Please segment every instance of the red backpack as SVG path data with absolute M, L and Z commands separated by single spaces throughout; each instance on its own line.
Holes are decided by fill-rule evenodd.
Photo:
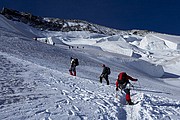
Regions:
M 120 84 L 124 84 L 127 80 L 127 74 L 125 72 L 121 72 L 118 76 L 118 83 Z

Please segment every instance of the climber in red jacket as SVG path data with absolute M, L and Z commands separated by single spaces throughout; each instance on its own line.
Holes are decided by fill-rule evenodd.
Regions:
M 119 87 L 122 91 L 123 89 L 126 94 L 126 100 L 127 104 L 131 105 L 135 104 L 131 101 L 130 94 L 130 88 L 127 86 L 131 85 L 129 81 L 129 80 L 133 81 L 137 81 L 139 79 L 135 79 L 128 75 L 124 72 L 122 72 L 118 75 L 118 79 L 116 81 L 116 91 L 120 90 L 119 89 Z

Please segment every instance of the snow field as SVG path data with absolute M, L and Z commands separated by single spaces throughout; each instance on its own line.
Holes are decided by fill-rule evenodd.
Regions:
M 179 64 L 179 51 L 167 48 L 169 42 L 163 42 L 162 40 L 169 40 L 173 39 L 178 40 L 178 37 L 167 36 L 162 34 L 159 35 L 147 36 L 141 42 L 140 37 L 128 35 L 122 39 L 122 35 L 108 36 L 93 34 L 85 31 L 81 32 L 67 32 L 67 33 L 48 31 L 39 31 L 24 24 L 11 21 L 8 20 L 2 16 L 0 16 L 0 90 L 0 119 L 5 120 L 33 119 L 52 120 L 66 119 L 87 120 L 97 119 L 104 120 L 154 120 L 159 119 L 172 120 L 176 120 L 180 119 L 180 100 L 179 78 L 180 74 L 178 68 Z M 133 83 L 135 88 L 131 90 L 132 100 L 139 103 L 133 106 L 124 105 L 124 95 L 119 90 L 116 94 L 115 87 L 115 81 L 120 71 L 125 71 L 129 74 L 138 79 L 138 82 Z M 101 85 L 98 77 L 100 74 L 102 69 L 99 65 L 104 63 L 110 67 L 112 71 L 110 77 L 110 84 L 108 87 L 104 79 Z M 80 61 L 80 66 L 77 67 L 77 77 L 70 76 L 68 72 L 70 56 L 78 57 Z M 33 40 L 33 38 L 38 36 L 40 38 L 48 39 L 51 43 L 55 41 L 58 45 L 53 46 Z M 134 52 L 142 56 L 141 59 L 130 57 L 132 52 Z M 80 46 L 80 48 L 68 49 L 68 45 Z M 128 41 L 138 43 L 133 45 L 128 43 Z M 121 55 L 123 51 L 128 56 Z M 138 48 L 141 43 L 142 48 Z M 127 45 L 124 49 L 123 44 Z
M 20 70 L 17 76 L 21 76 L 24 81 L 19 82 L 17 78 L 8 88 L 15 92 L 13 94 L 6 91 L 2 94 L 5 97 L 1 97 L 1 105 L 0 109 L 1 113 L 1 119 L 41 119 L 58 120 L 59 118 L 64 119 L 106 119 L 110 120 L 112 119 L 116 120 L 123 119 L 170 119 L 179 118 L 179 101 L 172 100 L 168 98 L 160 97 L 132 90 L 132 99 L 140 102 L 136 105 L 132 106 L 125 106 L 121 103 L 124 99 L 124 95 L 119 92 L 117 98 L 114 85 L 107 86 L 106 84 L 101 84 L 96 82 L 89 79 L 82 78 L 78 77 L 74 77 L 64 73 L 34 64 L 30 62 L 24 61 L 13 57 L 9 57 L 6 55 L 1 53 L 1 62 L 9 62 L 5 66 L 1 66 L 1 68 L 6 69 L 13 69 L 5 72 L 9 72 L 14 75 L 16 69 L 11 66 L 11 64 L 17 66 Z M 16 85 L 16 81 L 21 85 L 14 87 L 10 87 Z M 3 78 L 7 78 L 8 74 L 4 74 Z M 23 88 L 22 92 L 20 90 Z
M 2 111 L 5 111 L 1 117 L 3 119 L 10 119 L 13 113 L 13 118 L 18 119 L 30 118 L 31 119 L 35 118 L 38 119 L 58 119 L 59 117 L 65 119 L 94 119 L 99 118 L 97 119 L 111 118 L 117 117 L 110 114 L 117 114 L 117 112 L 110 113 L 114 110 L 110 107 L 117 108 L 114 104 L 119 104 L 114 99 L 114 93 L 109 93 L 109 86 L 105 86 L 98 83 L 92 82 L 89 80 L 76 77 L 72 77 L 66 74 L 60 73 L 57 71 L 51 70 L 43 67 L 31 65 L 31 63 L 28 63 L 27 67 L 33 67 L 22 74 L 26 76 L 25 79 L 31 80 L 35 84 L 34 88 L 31 92 L 31 94 L 19 94 L 19 92 L 12 88 L 14 91 L 13 97 L 17 96 L 18 102 L 19 105 L 15 104 L 11 106 L 7 105 L 11 103 L 6 102 L 2 103 L 5 106 L 2 106 Z M 28 89 L 28 87 L 24 86 L 22 81 L 21 85 L 24 89 Z M 3 93 L 7 96 L 9 96 L 9 93 Z M 21 107 L 17 110 L 15 108 L 17 107 Z M 3 100 L 7 101 L 10 99 L 5 99 Z M 114 103 L 110 103 L 113 99 Z M 12 103 L 16 103 L 14 100 Z M 26 113 L 26 116 L 22 115 Z

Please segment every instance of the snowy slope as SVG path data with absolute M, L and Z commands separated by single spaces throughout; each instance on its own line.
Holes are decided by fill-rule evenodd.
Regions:
M 180 73 L 178 67 L 180 64 L 179 51 L 170 49 L 165 50 L 161 49 L 157 51 L 151 48 L 157 48 L 153 45 L 150 49 L 140 48 L 141 37 L 135 36 L 106 36 L 85 32 L 69 32 L 65 33 L 48 31 L 46 32 L 39 31 L 24 24 L 10 21 L 0 15 L 0 86 L 1 90 L 0 94 L 0 119 L 6 120 L 13 119 L 39 119 L 54 120 L 65 119 L 90 120 L 95 119 L 120 120 L 118 119 L 126 120 L 155 119 L 176 120 L 180 119 L 180 90 L 179 85 Z M 124 101 L 124 95 L 119 92 L 115 93 L 115 81 L 120 71 L 125 71 L 133 77 L 138 79 L 138 82 L 132 82 L 135 87 L 131 92 L 133 102 L 140 102 L 133 106 L 123 105 Z M 110 76 L 110 86 L 106 85 L 105 80 L 101 85 L 99 82 L 99 76 L 102 70 L 101 64 L 104 63 L 110 67 L 112 72 Z M 70 56 L 79 58 L 80 64 L 77 68 L 77 77 L 71 76 L 68 74 Z M 47 38 L 52 38 L 59 42 L 55 45 L 46 44 L 39 41 L 35 41 L 32 37 Z M 119 49 L 126 49 L 140 55 L 139 57 L 130 57 L 128 52 L 124 52 L 125 54 L 119 53 Z M 126 48 L 123 48 L 122 44 L 126 44 Z M 69 45 L 74 47 L 73 49 L 69 49 Z

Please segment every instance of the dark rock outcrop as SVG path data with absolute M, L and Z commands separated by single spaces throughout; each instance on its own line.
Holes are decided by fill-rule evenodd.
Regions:
M 1 14 L 5 16 L 7 18 L 14 21 L 22 22 L 31 26 L 37 28 L 41 30 L 59 31 L 65 32 L 72 31 L 89 31 L 93 33 L 96 33 L 108 35 L 112 35 L 126 33 L 125 31 L 118 30 L 109 28 L 95 24 L 90 23 L 86 21 L 80 20 L 69 20 L 54 18 L 45 18 L 37 16 L 35 16 L 29 13 L 21 12 L 14 10 L 6 8 L 2 8 L 4 9 L 1 12 Z

